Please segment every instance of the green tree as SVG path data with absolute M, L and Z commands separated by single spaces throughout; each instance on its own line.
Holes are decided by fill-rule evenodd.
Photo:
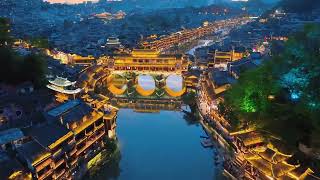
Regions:
M 251 124 L 266 131 L 270 132 L 274 135 L 279 137 L 293 147 L 299 142 L 303 143 L 313 148 L 320 148 L 320 95 L 319 91 L 320 87 L 320 65 L 319 61 L 320 57 L 320 26 L 314 25 L 306 25 L 304 31 L 297 33 L 288 40 L 285 44 L 283 52 L 278 55 L 273 56 L 272 60 L 266 63 L 262 66 L 252 71 L 246 72 L 241 75 L 239 82 L 228 91 L 225 98 L 227 106 L 236 114 L 238 123 Z
M 10 36 L 10 28 L 9 21 L 6 19 L 0 18 L 0 60 L 2 65 L 0 67 L 0 82 L 2 82 L 15 85 L 27 81 L 32 81 L 37 87 L 41 86 L 45 83 L 45 79 L 46 65 L 44 58 L 40 56 L 35 54 L 31 54 L 25 57 L 20 56 L 16 52 L 12 50 L 10 44 L 12 40 Z
M 182 101 L 187 105 L 189 105 L 190 108 L 192 113 L 196 113 L 197 111 L 196 95 L 196 93 L 192 91 L 193 92 L 189 92 L 183 95 L 182 97 Z
M 44 85 L 46 81 L 45 77 L 46 69 L 46 64 L 44 60 L 41 56 L 33 54 L 26 56 L 23 60 L 21 72 L 21 75 L 25 81 L 32 81 L 36 86 L 40 86 Z

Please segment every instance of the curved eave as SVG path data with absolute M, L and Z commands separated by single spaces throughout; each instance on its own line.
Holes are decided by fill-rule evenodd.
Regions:
M 62 84 L 63 83 L 58 83 L 54 81 L 56 80 L 51 81 L 50 79 L 49 82 L 49 83 L 55 85 L 55 86 L 66 87 L 71 86 L 77 83 L 75 82 L 66 81 L 66 82 Z
M 122 43 L 118 42 L 107 42 L 106 45 L 120 45 Z
M 71 95 L 80 93 L 80 92 L 83 90 L 79 88 L 74 90 L 66 90 L 60 89 L 50 85 L 47 85 L 47 89 L 48 88 L 57 92 L 58 92 Z

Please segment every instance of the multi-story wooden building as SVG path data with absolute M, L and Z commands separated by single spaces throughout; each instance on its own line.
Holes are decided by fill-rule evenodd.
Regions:
M 212 23 L 206 22 L 204 22 L 203 26 L 196 28 L 190 29 L 186 29 L 163 37 L 149 42 L 150 41 L 145 41 L 141 43 L 143 47 L 148 48 L 155 49 L 161 51 L 165 51 L 177 45 L 184 44 L 200 38 L 211 34 L 220 30 L 222 30 L 226 28 L 232 28 L 238 25 L 248 23 L 251 19 L 244 17 L 240 18 L 238 18 L 226 20 L 217 21 Z
M 89 161 L 102 151 L 106 146 L 106 139 L 114 137 L 115 131 L 116 109 L 105 107 L 97 108 L 76 99 L 65 103 L 49 111 L 45 115 L 45 122 L 40 125 L 35 125 L 29 128 L 23 130 L 25 135 L 30 138 L 30 141 L 21 145 L 17 149 L 19 159 L 22 161 L 32 174 L 34 179 L 74 179 L 74 172 L 78 172 L 85 171 Z
M 114 56 L 113 61 L 111 64 L 112 68 L 116 71 L 139 72 L 164 73 L 168 72 L 181 73 L 187 71 L 188 61 L 182 56 L 179 57 L 174 55 L 166 55 L 160 54 L 160 52 L 155 50 L 147 49 L 135 49 L 129 54 L 120 55 Z
M 233 50 L 227 51 L 223 51 L 215 50 L 212 57 L 212 60 L 208 62 L 208 66 L 209 68 L 213 68 L 217 66 L 224 65 L 222 64 L 226 65 L 227 63 L 237 61 L 245 57 L 245 52 L 242 52 Z

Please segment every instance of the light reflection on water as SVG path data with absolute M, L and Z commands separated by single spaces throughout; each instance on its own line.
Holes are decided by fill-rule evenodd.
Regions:
M 120 109 L 117 121 L 117 135 L 119 140 L 120 152 L 121 156 L 120 161 L 113 164 L 102 167 L 96 175 L 91 179 L 108 179 L 139 180 L 150 179 L 154 180 L 181 179 L 201 180 L 212 179 L 220 179 L 216 174 L 221 174 L 215 166 L 213 159 L 213 149 L 203 149 L 200 143 L 200 135 L 204 134 L 202 128 L 199 124 L 189 123 L 185 120 L 183 112 L 165 111 L 158 113 L 138 113 L 128 109 Z

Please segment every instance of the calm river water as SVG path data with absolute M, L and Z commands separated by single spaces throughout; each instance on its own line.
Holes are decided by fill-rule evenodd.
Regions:
M 162 111 L 159 113 L 138 113 L 128 109 L 121 109 L 118 114 L 117 125 L 117 135 L 119 142 L 120 151 L 119 160 L 114 160 L 113 163 L 107 163 L 98 170 L 90 179 L 98 179 L 141 180 L 169 180 L 173 179 L 182 180 L 202 180 L 221 179 L 221 171 L 214 163 L 213 149 L 206 149 L 201 146 L 200 140 L 200 136 L 205 134 L 200 124 L 188 123 L 184 117 L 184 113 L 172 111 Z

